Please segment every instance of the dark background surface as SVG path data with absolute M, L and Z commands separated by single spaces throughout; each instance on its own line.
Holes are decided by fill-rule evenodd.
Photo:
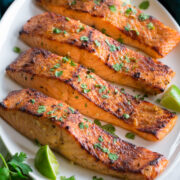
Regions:
M 180 25 L 180 0 L 159 0 L 166 8 L 173 16 Z M 0 18 L 1 18 L 3 14 L 11 3 L 14 1 L 12 0 L 0 0 Z

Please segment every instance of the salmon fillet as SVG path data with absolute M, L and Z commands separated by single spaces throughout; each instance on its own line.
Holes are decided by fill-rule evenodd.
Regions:
M 97 74 L 106 80 L 125 85 L 142 90 L 151 94 L 162 93 L 171 80 L 175 73 L 174 73 L 172 69 L 165 65 L 151 58 L 145 56 L 132 50 L 128 49 L 123 45 L 112 39 L 104 35 L 100 32 L 77 21 L 70 19 L 67 20 L 66 17 L 61 16 L 53 13 L 44 13 L 44 14 L 36 16 L 29 20 L 24 26 L 20 34 L 21 39 L 31 46 L 34 47 L 40 47 L 51 51 L 64 56 L 68 54 L 73 59 L 77 62 L 87 67 L 94 69 Z
M 110 123 L 134 132 L 147 140 L 156 141 L 161 139 L 168 134 L 175 124 L 177 116 L 174 114 L 155 105 L 145 101 L 138 100 L 134 97 L 128 94 L 122 89 L 117 88 L 102 79 L 81 65 L 74 63 L 69 57 L 61 57 L 41 49 L 30 49 L 19 56 L 19 58 L 10 65 L 6 69 L 8 75 L 17 82 L 26 87 L 34 88 L 50 96 L 63 101 L 80 111 L 84 115 Z
M 88 25 L 92 26 L 101 31 L 102 31 L 115 39 L 122 41 L 126 44 L 133 46 L 140 49 L 148 54 L 153 57 L 158 58 L 164 57 L 166 55 L 180 42 L 180 33 L 166 26 L 161 22 L 152 16 L 147 15 L 135 7 L 131 5 L 126 3 L 122 0 L 85 0 L 36 0 L 40 6 L 49 11 L 50 11 L 79 20 L 84 23 Z
M 62 102 L 46 96 L 38 91 L 30 89 L 26 89 L 18 91 L 14 91 L 9 94 L 4 101 L 0 103 L 0 116 L 8 122 L 12 126 L 21 133 L 32 140 L 37 140 L 43 145 L 48 144 L 51 148 L 60 153 L 68 159 L 86 168 L 88 168 L 104 174 L 118 177 L 131 180 L 151 180 L 164 170 L 168 162 L 161 154 L 148 150 L 142 147 L 137 147 L 134 145 L 124 141 L 119 138 L 109 134 L 96 125 L 90 120 L 84 117 L 76 110 Z

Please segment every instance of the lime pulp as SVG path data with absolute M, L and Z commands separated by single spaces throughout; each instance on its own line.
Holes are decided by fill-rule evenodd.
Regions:
M 36 154 L 35 159 L 35 166 L 40 173 L 48 178 L 55 180 L 56 179 L 56 175 L 58 174 L 59 165 L 55 156 L 51 150 L 50 149 L 48 145 L 45 145 L 40 148 Z
M 180 90 L 176 85 L 172 85 L 165 93 L 162 98 L 160 102 L 161 105 L 167 108 L 175 111 L 180 112 Z

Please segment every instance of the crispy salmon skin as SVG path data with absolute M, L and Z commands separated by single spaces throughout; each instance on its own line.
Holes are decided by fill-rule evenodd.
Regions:
M 42 49 L 30 49 L 21 54 L 13 63 L 8 66 L 6 70 L 8 75 L 23 86 L 37 89 L 54 98 L 62 100 L 78 110 L 83 114 L 95 119 L 99 119 L 106 122 L 114 124 L 134 132 L 146 139 L 153 141 L 161 140 L 165 136 L 168 134 L 175 124 L 177 116 L 174 114 L 155 105 L 145 101 L 138 100 L 134 97 L 128 94 L 122 89 L 117 88 L 99 77 L 86 68 L 81 65 L 74 63 L 73 60 L 67 57 L 62 57 Z
M 96 171 L 105 174 L 131 180 L 153 180 L 157 175 L 163 171 L 166 166 L 168 161 L 160 154 L 153 152 L 142 147 L 137 147 L 134 145 L 126 142 L 117 137 L 115 137 L 106 132 L 96 125 L 90 120 L 84 117 L 77 111 L 73 109 L 73 108 L 62 102 L 46 96 L 41 93 L 31 89 L 26 89 L 18 91 L 14 91 L 9 94 L 4 101 L 0 103 L 0 116 L 22 134 L 33 140 L 37 140 L 42 144 L 48 144 L 51 148 L 60 153 L 68 159 L 82 166 Z
M 122 0 L 104 0 L 102 1 L 86 0 L 36 0 L 40 6 L 49 11 L 50 11 L 79 20 L 84 23 L 88 25 L 92 26 L 114 38 L 122 41 L 127 44 L 138 48 L 142 50 L 151 56 L 156 58 L 160 58 L 166 55 L 179 43 L 180 39 L 180 33 L 166 26 L 154 17 L 145 14 L 141 11 L 135 7 L 131 5 L 126 3 Z
M 51 51 L 64 56 L 68 54 L 70 56 L 77 62 L 87 67 L 94 69 L 96 74 L 97 74 L 106 80 L 136 88 L 151 94 L 155 94 L 162 93 L 171 80 L 175 73 L 172 69 L 165 65 L 151 58 L 145 56 L 132 50 L 128 49 L 123 45 L 112 39 L 106 36 L 100 32 L 79 22 L 75 20 L 69 19 L 63 16 L 57 15 L 53 13 L 45 13 L 34 17 L 27 22 L 20 33 L 20 37 L 28 44 L 33 47 L 40 47 Z

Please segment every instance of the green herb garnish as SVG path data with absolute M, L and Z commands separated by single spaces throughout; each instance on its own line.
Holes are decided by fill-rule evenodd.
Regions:
M 81 36 L 80 39 L 81 41 L 88 42 L 89 40 L 90 39 L 86 36 Z
M 30 102 L 33 104 L 35 104 L 35 99 L 31 99 Z
M 55 74 L 56 77 L 60 77 L 63 73 L 63 71 L 56 71 Z
M 101 177 L 98 178 L 97 176 L 93 176 L 92 179 L 93 180 L 103 180 L 103 178 Z
M 129 119 L 130 117 L 130 115 L 128 114 L 123 114 L 123 116 L 125 119 Z
M 97 40 L 94 41 L 94 42 L 97 47 L 100 47 L 101 45 L 101 43 Z
M 84 129 L 84 123 L 82 121 L 80 124 L 79 122 L 79 127 L 80 129 Z
M 102 136 L 99 136 L 98 140 L 101 142 L 103 142 L 103 140 Z
M 77 33 L 78 33 L 85 29 L 84 26 L 80 25 L 79 28 L 78 30 L 77 28 Z
M 21 49 L 20 48 L 16 46 L 16 47 L 13 48 L 13 51 L 16 53 L 21 53 Z
M 76 180 L 75 177 L 76 176 L 72 176 L 68 178 L 64 177 L 66 176 L 62 176 L 61 175 L 60 180 Z
M 147 24 L 147 28 L 150 30 L 153 30 L 155 28 L 153 23 L 149 22 L 151 23 Z
M 54 28 L 53 31 L 54 34 L 59 34 L 63 32 L 63 31 L 58 28 Z
M 148 19 L 149 19 L 150 16 L 143 13 L 141 13 L 138 17 L 138 18 L 140 21 L 144 21 Z
M 65 17 L 66 20 L 69 21 L 70 21 L 70 18 L 69 17 Z
M 40 114 L 46 111 L 46 106 L 42 105 L 41 104 L 38 108 L 37 112 Z
M 134 134 L 130 132 L 126 133 L 125 137 L 129 139 L 135 139 L 135 134 Z
M 116 10 L 117 10 L 115 5 L 110 5 L 109 8 L 112 12 L 116 12 Z
M 25 179 L 29 179 L 29 173 L 33 171 L 32 170 L 30 166 L 24 162 L 27 157 L 25 153 L 21 152 L 19 154 L 17 153 L 11 157 L 7 160 L 6 161 L 2 154 L 0 154 L 0 158 L 2 161 L 4 165 L 4 167 L 0 167 L 0 179 L 5 180 Z
M 112 66 L 115 71 L 120 71 L 124 65 L 125 64 L 121 63 L 119 64 L 117 63 Z
M 109 153 L 108 156 L 110 160 L 115 161 L 118 159 L 118 155 L 117 154 Z
M 148 9 L 149 5 L 150 5 L 149 1 L 144 1 L 140 3 L 139 8 L 144 10 Z

